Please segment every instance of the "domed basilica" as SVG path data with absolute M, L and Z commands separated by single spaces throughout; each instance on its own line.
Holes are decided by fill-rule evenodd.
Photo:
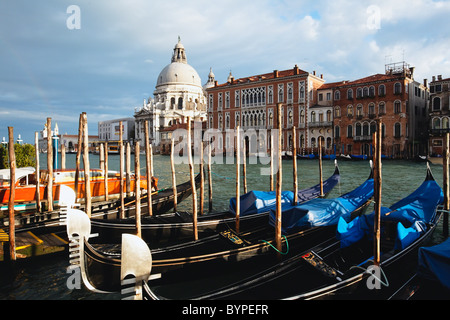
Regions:
M 196 70 L 187 63 L 186 51 L 179 38 L 174 48 L 171 63 L 164 68 L 159 74 L 154 92 L 154 97 L 145 101 L 142 107 L 135 109 L 135 133 L 136 139 L 144 140 L 144 125 L 145 121 L 149 121 L 149 131 L 150 141 L 154 146 L 158 146 L 162 140 L 159 132 L 176 124 L 185 123 L 188 117 L 196 121 L 206 121 L 207 115 L 206 111 L 207 105 L 205 89 L 215 82 L 211 71 L 208 81 L 203 88 L 201 79 Z

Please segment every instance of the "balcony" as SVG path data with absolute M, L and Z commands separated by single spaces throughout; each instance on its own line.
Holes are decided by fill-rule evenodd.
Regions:
M 312 128 L 317 127 L 330 127 L 332 126 L 332 122 L 330 121 L 317 121 L 315 122 L 308 122 L 308 127 Z
M 356 136 L 354 137 L 354 141 L 372 141 L 373 138 L 372 135 L 362 135 L 360 136 Z

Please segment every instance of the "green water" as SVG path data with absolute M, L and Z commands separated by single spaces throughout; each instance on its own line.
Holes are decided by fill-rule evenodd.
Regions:
M 68 290 L 66 285 L 68 260 L 66 255 L 55 257 L 49 257 L 30 263 L 24 264 L 13 276 L 9 284 L 0 287 L 0 299 L 65 299 L 69 300 L 90 299 L 121 299 L 120 294 L 107 295 L 91 293 L 84 288 L 77 290 Z M 426 173 L 426 163 L 422 162 L 394 161 L 384 161 L 382 169 L 382 206 L 389 206 L 414 191 L 424 180 Z M 213 211 L 227 210 L 230 198 L 236 196 L 235 188 L 236 184 L 236 168 L 234 164 L 212 164 L 213 194 Z M 340 182 L 329 195 L 331 199 L 358 187 L 369 175 L 370 171 L 369 161 L 338 161 L 341 175 Z M 299 189 L 307 188 L 319 183 L 319 160 L 298 160 L 298 177 Z M 259 164 L 247 164 L 247 178 L 248 190 L 269 190 L 270 176 L 261 175 L 260 169 L 263 167 Z M 154 155 L 154 175 L 159 178 L 159 188 L 171 187 L 171 177 L 170 160 L 168 156 Z M 292 160 L 283 160 L 282 168 L 283 190 L 293 190 Z M 187 164 L 178 164 L 176 168 L 177 184 L 189 180 L 189 168 Z M 328 178 L 334 171 L 334 161 L 323 161 L 323 179 Z M 431 165 L 433 174 L 437 182 L 442 186 L 443 177 L 442 166 L 436 165 Z M 115 155 L 109 155 L 109 169 L 114 170 L 119 170 L 119 157 Z M 434 234 L 433 243 L 439 243 L 444 240 L 441 222 Z M 179 205 L 179 210 L 191 210 L 193 205 L 190 197 Z M 98 155 L 90 155 L 90 168 L 100 167 Z M 67 167 L 73 167 L 75 162 L 75 155 L 67 154 Z M 140 157 L 141 165 L 141 172 L 145 175 L 145 155 Z M 46 156 L 42 155 L 40 164 L 42 168 L 46 168 Z M 205 208 L 208 208 L 207 197 L 208 186 L 206 183 L 205 198 Z M 241 193 L 243 193 L 243 183 L 241 183 Z M 134 161 L 132 156 L 132 168 L 134 168 Z M 197 164 L 194 172 L 198 172 Z

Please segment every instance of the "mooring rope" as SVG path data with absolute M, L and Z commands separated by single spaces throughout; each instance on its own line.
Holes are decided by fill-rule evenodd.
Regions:
M 286 243 L 286 252 L 284 252 L 284 253 L 280 251 L 272 245 L 272 244 L 265 240 L 259 240 L 267 244 L 273 248 L 274 250 L 283 255 L 287 255 L 289 251 L 289 244 L 287 239 L 286 236 L 283 235 L 284 238 Z

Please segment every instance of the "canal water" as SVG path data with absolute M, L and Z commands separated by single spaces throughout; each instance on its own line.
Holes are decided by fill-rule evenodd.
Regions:
M 67 254 L 58 254 L 53 256 L 40 257 L 34 260 L 20 262 L 13 271 L 1 271 L 0 290 L 0 299 L 35 300 L 102 300 L 121 299 L 120 294 L 94 294 L 84 288 L 71 290 L 67 288 L 67 280 L 70 274 L 65 272 L 69 262 Z M 426 162 L 388 160 L 383 162 L 382 171 L 382 206 L 389 206 L 415 190 L 424 180 L 426 173 Z M 224 157 L 222 163 L 212 163 L 213 197 L 213 211 L 220 211 L 227 210 L 230 198 L 235 196 L 236 176 L 236 168 L 234 163 L 227 164 Z M 329 198 L 336 197 L 353 189 L 358 186 L 369 176 L 370 170 L 369 161 L 338 161 L 341 177 L 340 182 L 330 194 Z M 319 160 L 298 160 L 298 177 L 299 189 L 307 188 L 319 183 Z M 255 164 L 247 163 L 247 180 L 248 190 L 269 190 L 270 184 L 270 176 L 262 174 L 261 169 L 270 167 L 259 162 Z M 169 156 L 154 155 L 154 175 L 159 178 L 159 189 L 171 187 L 171 179 L 170 160 Z M 292 190 L 293 183 L 292 160 L 283 160 L 282 170 L 283 178 L 283 190 Z M 189 164 L 176 164 L 176 172 L 177 184 L 189 180 Z M 334 160 L 323 160 L 323 176 L 324 180 L 333 174 L 335 166 Z M 442 166 L 431 164 L 433 174 L 437 182 L 442 186 L 443 177 Z M 108 162 L 110 170 L 119 170 L 119 156 L 110 154 Z M 434 234 L 433 243 L 438 243 L 444 241 L 441 222 Z M 190 197 L 179 205 L 179 210 L 191 210 L 193 204 Z M 89 159 L 91 168 L 99 167 L 99 160 L 98 155 L 92 154 Z M 75 165 L 75 155 L 67 154 L 67 168 Z M 141 172 L 145 175 L 145 156 L 141 154 Z M 208 207 L 208 184 L 205 185 L 205 211 Z M 40 162 L 42 167 L 46 168 L 46 158 L 43 154 Z M 241 192 L 243 192 L 243 182 L 241 181 Z M 132 168 L 134 167 L 133 154 L 132 156 Z M 276 178 L 274 174 L 274 188 L 276 183 Z M 194 170 L 198 173 L 198 164 Z

